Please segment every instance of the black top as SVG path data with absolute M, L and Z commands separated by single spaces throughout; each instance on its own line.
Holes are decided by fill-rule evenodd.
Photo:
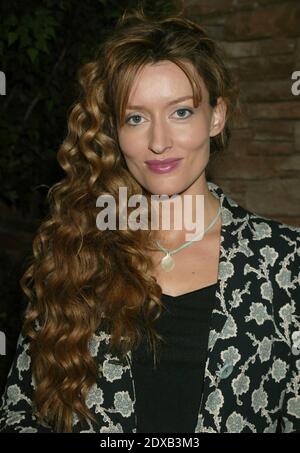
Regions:
M 163 294 L 161 299 L 167 307 L 155 324 L 158 333 L 162 335 L 167 343 L 162 343 L 159 362 L 156 369 L 154 369 L 153 356 L 146 347 L 145 340 L 132 355 L 133 361 L 133 373 L 136 395 L 137 432 L 147 433 L 158 432 L 170 433 L 183 432 L 190 433 L 195 432 L 201 396 L 207 351 L 211 312 L 213 308 L 216 285 L 215 284 L 175 297 Z

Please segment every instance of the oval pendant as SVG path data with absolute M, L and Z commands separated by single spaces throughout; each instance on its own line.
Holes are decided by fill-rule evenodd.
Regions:
M 160 264 L 163 270 L 167 272 L 171 271 L 175 266 L 175 263 L 173 259 L 170 254 L 168 254 L 162 259 Z

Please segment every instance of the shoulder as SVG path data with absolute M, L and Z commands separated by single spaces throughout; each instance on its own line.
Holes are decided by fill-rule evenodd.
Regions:
M 226 221 L 231 223 L 234 230 L 238 229 L 243 230 L 243 236 L 248 238 L 254 248 L 257 246 L 260 250 L 264 245 L 267 246 L 272 247 L 281 255 L 293 252 L 294 258 L 295 260 L 300 257 L 300 227 L 290 225 L 267 217 L 245 208 L 237 203 L 232 199 L 226 195 L 223 206 L 225 207 L 225 217 L 231 217 Z
M 300 228 L 283 223 L 260 215 L 240 207 L 239 207 L 247 219 L 249 244 L 254 254 L 253 259 L 254 266 L 259 271 L 257 283 L 264 280 L 268 281 L 269 288 L 272 287 L 271 294 L 274 290 L 274 295 L 273 300 L 274 308 L 278 310 L 281 318 L 285 312 L 285 308 L 291 315 L 291 309 L 294 315 L 300 315 L 300 305 L 296 303 L 300 296 Z
M 268 313 L 277 333 L 283 340 L 285 346 L 289 345 L 293 351 L 299 354 L 300 344 L 300 332 L 299 328 L 300 310 L 300 228 L 283 223 L 258 214 L 233 202 L 226 205 L 231 212 L 233 224 L 232 233 L 237 236 L 236 245 L 241 252 L 245 251 L 247 257 L 243 262 L 243 273 L 245 278 L 251 282 L 255 297 L 255 301 L 251 303 L 251 314 L 260 312 Z
M 264 286 L 268 286 L 270 294 L 274 290 L 276 294 L 276 300 L 284 302 L 285 300 L 294 301 L 300 297 L 300 228 L 280 222 L 244 208 L 229 197 L 225 195 L 223 204 L 224 210 L 224 233 L 226 237 L 226 243 L 232 248 L 240 252 L 240 256 L 245 257 L 240 259 L 243 264 L 243 269 L 244 275 L 257 277 L 253 281 L 257 286 L 261 286 L 265 281 Z

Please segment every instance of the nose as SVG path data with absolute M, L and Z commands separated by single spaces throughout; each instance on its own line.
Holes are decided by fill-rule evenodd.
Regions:
M 149 144 L 149 149 L 156 154 L 160 154 L 164 152 L 164 151 L 172 146 L 171 137 L 169 133 L 167 125 L 160 119 L 156 120 L 158 121 L 153 121 L 151 126 Z

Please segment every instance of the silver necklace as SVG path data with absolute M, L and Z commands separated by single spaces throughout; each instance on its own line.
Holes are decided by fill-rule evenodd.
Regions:
M 168 272 L 174 269 L 175 265 L 175 262 L 171 255 L 173 255 L 178 252 L 192 243 L 197 239 L 202 240 L 207 231 L 213 227 L 221 213 L 222 209 L 220 205 L 217 213 L 215 217 L 209 225 L 204 231 L 205 232 L 201 233 L 193 238 L 193 240 L 188 241 L 176 249 L 172 250 L 168 250 L 161 245 L 158 241 L 155 241 L 160 250 L 165 253 L 165 256 L 161 259 L 160 264 L 161 268 L 165 271 Z

